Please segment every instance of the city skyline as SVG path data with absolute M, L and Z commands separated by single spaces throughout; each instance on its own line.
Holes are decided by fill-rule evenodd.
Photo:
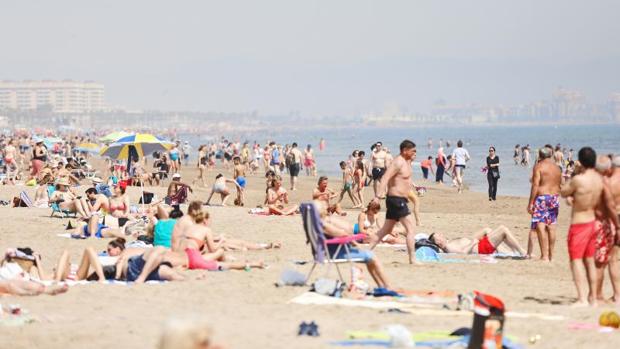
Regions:
M 47 3 L 8 2 L 0 15 L 0 28 L 5 34 L 0 62 L 0 78 L 16 80 L 48 78 L 103 81 L 108 89 L 106 97 L 112 104 L 138 109 L 223 111 L 258 110 L 265 115 L 275 115 L 298 111 L 310 116 L 325 115 L 359 115 L 394 103 L 422 111 L 431 110 L 435 101 L 442 98 L 455 104 L 498 104 L 513 105 L 538 99 L 559 86 L 580 89 L 595 103 L 603 103 L 613 91 L 620 91 L 620 46 L 611 44 L 620 29 L 615 13 L 620 12 L 620 2 L 608 0 L 593 2 L 539 1 L 499 2 L 488 0 L 464 1 L 400 1 L 386 2 L 363 0 L 289 2 L 281 0 L 249 1 L 206 1 L 171 4 L 137 0 L 131 2 L 109 1 L 104 5 L 65 0 Z M 30 18 L 27 25 L 22 24 L 22 18 Z

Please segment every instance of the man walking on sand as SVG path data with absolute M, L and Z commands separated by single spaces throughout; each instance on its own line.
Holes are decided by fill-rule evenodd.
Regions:
M 604 217 L 599 227 L 603 230 L 598 232 L 599 234 L 603 233 L 609 236 L 597 236 L 597 249 L 603 248 L 607 259 L 607 264 L 604 260 L 600 261 L 597 257 L 597 299 L 605 301 L 602 291 L 605 265 L 608 265 L 612 288 L 614 293 L 610 301 L 616 304 L 620 304 L 620 264 L 618 260 L 618 254 L 620 250 L 620 154 L 610 159 L 606 156 L 598 156 L 596 168 L 603 176 L 605 199 L 600 204 L 597 214 Z M 600 246 L 600 242 L 608 243 L 608 245 Z M 606 208 L 606 204 L 611 204 L 612 206 Z M 597 255 L 602 253 L 598 250 Z
M 466 163 L 470 160 L 470 156 L 467 150 L 463 148 L 463 144 L 462 140 L 458 140 L 457 144 L 457 148 L 453 151 L 452 156 L 453 161 L 454 159 L 454 167 L 455 179 L 458 193 L 462 193 L 463 189 L 464 179 L 464 171 L 466 167 Z
M 553 257 L 553 253 L 556 237 L 556 231 L 557 217 L 559 213 L 559 196 L 562 172 L 558 166 L 552 160 L 553 150 L 547 147 L 544 147 L 539 150 L 539 160 L 534 167 L 531 184 L 531 190 L 527 210 L 532 215 L 531 226 L 536 229 L 541 250 L 541 260 L 546 261 L 551 261 Z
M 596 160 L 596 153 L 591 147 L 583 147 L 578 154 L 578 158 L 583 170 L 561 186 L 561 196 L 572 199 L 571 225 L 569 229 L 567 238 L 571 269 L 578 296 L 575 306 L 596 305 L 596 271 L 594 259 L 596 244 L 596 221 L 595 210 L 603 198 L 604 185 L 602 176 L 595 170 Z
M 406 241 L 410 264 L 416 264 L 415 255 L 414 223 L 407 205 L 408 199 L 408 194 L 411 189 L 412 163 L 416 156 L 416 145 L 409 140 L 404 140 L 400 145 L 400 155 L 395 158 L 384 173 L 378 186 L 376 195 L 372 201 L 379 204 L 380 199 L 386 198 L 386 219 L 384 224 L 371 241 L 370 248 L 373 249 L 382 240 L 384 236 L 391 233 L 396 223 L 399 222 L 403 225 L 406 231 Z

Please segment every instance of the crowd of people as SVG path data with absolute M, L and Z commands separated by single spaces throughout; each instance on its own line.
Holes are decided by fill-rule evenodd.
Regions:
M 234 205 L 245 206 L 248 176 L 265 172 L 265 198 L 262 206 L 249 212 L 285 216 L 299 214 L 299 203 L 292 203 L 283 184 L 283 175 L 288 174 L 291 192 L 298 189 L 297 178 L 305 167 L 308 176 L 316 175 L 315 155 L 310 144 L 302 151 L 295 142 L 283 146 L 270 141 L 265 145 L 223 141 L 199 146 L 196 161 L 197 177 L 189 183 L 182 181 L 181 168 L 190 165 L 191 145 L 177 141 L 166 151 L 153 154 L 153 172 L 148 173 L 146 159 L 131 159 L 126 165 L 110 159 L 106 166 L 107 179 L 85 175 L 91 169 L 88 153 L 80 151 L 77 144 L 92 141 L 87 137 L 74 137 L 63 140 L 50 151 L 40 138 L 14 138 L 1 139 L 4 165 L 20 173 L 27 171 L 26 181 L 33 181 L 37 188 L 32 206 L 57 205 L 59 213 L 76 215 L 76 223 L 71 234 L 75 238 L 112 238 L 105 253 L 99 254 L 89 246 L 83 250 L 76 269 L 71 267 L 70 251 L 62 253 L 52 273 L 42 265 L 40 256 L 31 250 L 12 249 L 7 252 L 1 266 L 0 292 L 24 295 L 65 292 L 67 288 L 60 284 L 38 283 L 37 280 L 124 280 L 138 283 L 154 280 L 180 281 L 189 277 L 181 271 L 186 269 L 217 270 L 264 268 L 263 261 L 236 261 L 229 258 L 230 251 L 281 248 L 280 242 L 256 243 L 215 234 L 209 227 L 212 218 L 206 209 L 218 195 L 224 207 L 235 190 Z M 416 143 L 404 139 L 395 155 L 379 141 L 371 145 L 369 157 L 364 150 L 354 150 L 348 158 L 339 162 L 342 186 L 336 190 L 330 189 L 329 177 L 320 176 L 314 189 L 307 196 L 319 209 L 324 233 L 331 238 L 361 234 L 371 250 L 381 243 L 406 245 L 409 263 L 416 264 L 416 244 L 421 238 L 440 252 L 483 255 L 501 253 L 530 258 L 537 239 L 542 261 L 553 261 L 556 238 L 556 228 L 561 196 L 566 198 L 572 210 L 568 241 L 571 268 L 578 294 L 577 305 L 593 304 L 603 300 L 602 287 L 605 269 L 608 269 L 614 292 L 612 300 L 620 303 L 620 273 L 618 264 L 620 196 L 620 156 L 597 155 L 593 149 L 586 147 L 579 150 L 577 158 L 559 146 L 546 145 L 538 149 L 532 171 L 531 190 L 527 210 L 531 217 L 527 250 L 522 248 L 514 234 L 505 226 L 480 228 L 470 237 L 447 239 L 441 231 L 416 239 L 415 227 L 421 225 L 420 198 L 425 189 L 414 182 L 413 165 L 417 155 Z M 443 181 L 443 173 L 449 172 L 458 193 L 463 192 L 465 170 L 471 158 L 460 139 L 448 157 L 440 146 L 435 161 L 429 156 L 420 163 L 424 180 L 434 173 L 439 184 Z M 351 245 L 351 252 L 367 264 L 369 272 L 379 287 L 389 288 L 391 284 L 377 257 L 369 250 Z M 485 168 L 489 186 L 489 200 L 496 200 L 500 164 L 495 147 L 490 146 Z M 151 186 L 168 183 L 166 197 L 159 199 L 142 195 L 139 204 L 130 200 L 126 189 L 132 185 Z M 205 187 L 211 182 L 211 190 L 205 201 L 188 199 L 197 180 Z M 342 204 L 346 194 L 351 201 L 351 210 L 360 209 L 352 224 Z M 515 148 L 515 164 L 524 164 L 516 159 L 516 151 L 529 152 L 529 146 Z M 366 200 L 366 187 L 372 187 L 371 201 Z M 89 183 L 82 194 L 77 185 Z M 383 204 L 386 210 L 385 219 L 380 213 Z M 17 206 L 28 199 L 20 196 Z M 185 213 L 180 207 L 187 203 Z M 34 269 L 37 276 L 29 276 Z

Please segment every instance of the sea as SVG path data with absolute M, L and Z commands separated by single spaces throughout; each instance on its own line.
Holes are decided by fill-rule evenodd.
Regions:
M 414 163 L 414 181 L 419 185 L 424 185 L 419 162 L 429 156 L 435 158 L 440 139 L 446 155 L 451 154 L 458 140 L 462 140 L 471 157 L 465 173 L 465 182 L 471 191 L 487 192 L 487 176 L 481 171 L 485 165 L 489 147 L 494 146 L 500 159 L 500 169 L 501 177 L 498 184 L 498 195 L 529 196 L 531 168 L 514 164 L 513 155 L 515 145 L 531 145 L 531 162 L 535 161 L 537 149 L 545 144 L 560 145 L 569 149 L 574 149 L 575 160 L 580 147 L 591 146 L 600 154 L 620 153 L 620 125 L 572 125 L 560 126 L 540 125 L 538 126 L 499 126 L 417 127 L 413 126 L 395 128 L 305 129 L 301 126 L 297 129 L 268 134 L 263 134 L 223 135 L 229 139 L 242 142 L 247 141 L 251 144 L 255 142 L 264 145 L 266 141 L 273 140 L 282 144 L 298 143 L 300 148 L 304 148 L 309 144 L 314 148 L 319 175 L 326 175 L 332 178 L 340 178 L 339 162 L 347 159 L 353 150 L 365 150 L 368 159 L 371 152 L 370 146 L 379 141 L 389 148 L 393 156 L 397 155 L 400 142 L 406 138 L 417 144 L 417 157 Z M 203 136 L 189 135 L 185 138 L 181 134 L 180 139 L 189 141 L 195 149 L 208 139 L 214 139 L 213 135 Z M 319 143 L 321 139 L 325 140 L 325 150 L 319 151 Z M 446 176 L 444 180 L 449 186 L 450 178 Z M 432 145 L 428 146 L 429 139 L 433 140 Z

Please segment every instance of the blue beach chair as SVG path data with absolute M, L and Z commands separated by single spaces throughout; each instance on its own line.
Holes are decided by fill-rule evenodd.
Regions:
M 51 213 L 50 217 L 54 217 L 55 213 L 59 213 L 61 218 L 68 218 L 70 217 L 77 218 L 77 213 L 66 210 L 62 210 L 59 206 L 59 204 L 55 202 L 53 204 L 50 200 L 49 204 L 52 209 L 52 213 Z M 52 195 L 56 190 L 55 186 L 51 185 L 48 185 L 47 190 L 48 194 L 48 198 L 50 198 L 51 199 Z
M 365 239 L 366 234 L 358 234 L 346 237 L 327 239 L 323 231 L 318 210 L 313 203 L 301 203 L 300 210 L 302 216 L 304 229 L 306 234 L 306 243 L 311 245 L 312 254 L 314 263 L 306 278 L 306 284 L 318 264 L 327 265 L 326 275 L 329 271 L 330 264 L 335 265 L 341 282 L 345 282 L 338 265 L 342 263 L 350 263 L 352 268 L 354 262 L 365 262 L 360 258 L 351 258 L 349 255 L 349 244 L 353 241 Z M 330 255 L 328 245 L 333 245 L 337 246 L 336 252 Z M 334 258 L 331 256 L 338 256 L 342 248 L 345 252 L 345 258 Z

